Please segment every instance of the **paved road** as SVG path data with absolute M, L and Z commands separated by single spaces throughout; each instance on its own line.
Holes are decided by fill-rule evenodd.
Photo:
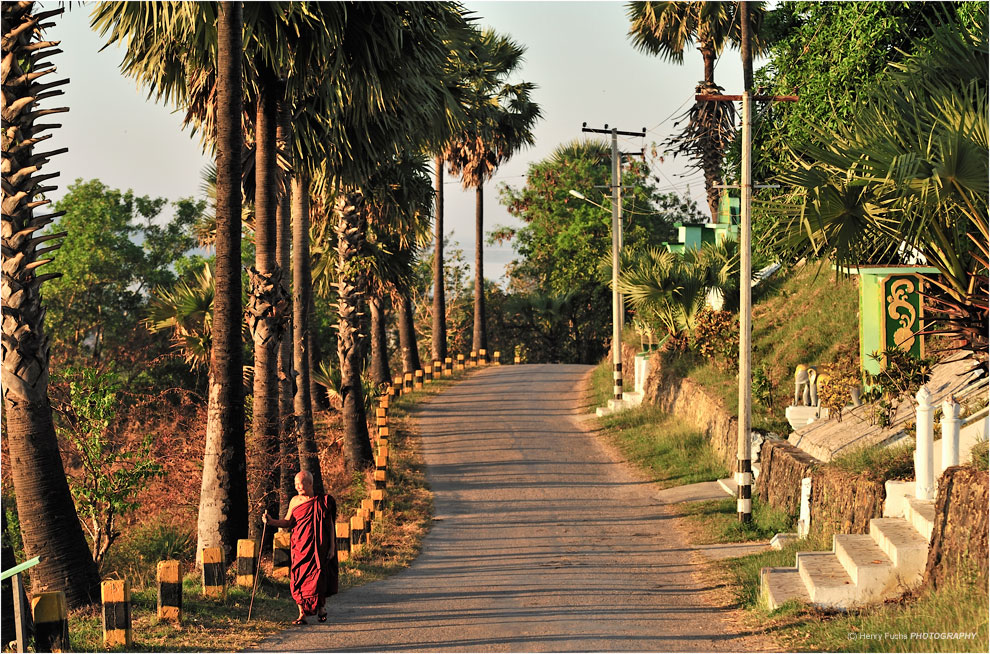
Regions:
M 488 367 L 424 404 L 418 417 L 429 481 L 435 493 L 436 521 L 425 540 L 423 551 L 409 569 L 389 579 L 347 591 L 329 601 L 330 622 L 290 628 L 258 646 L 273 651 L 535 651 L 743 651 L 750 648 L 727 623 L 723 610 L 708 607 L 691 572 L 691 555 L 651 485 L 641 481 L 576 421 L 580 382 L 590 368 L 571 364 Z

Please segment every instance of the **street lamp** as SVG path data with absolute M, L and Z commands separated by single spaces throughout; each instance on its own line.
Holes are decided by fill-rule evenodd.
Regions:
M 623 317 L 621 296 L 618 291 L 619 265 L 619 251 L 621 247 L 621 204 L 615 201 L 617 193 L 613 193 L 612 220 L 612 319 L 613 389 L 613 396 L 616 411 L 623 398 L 622 373 L 622 327 Z M 569 194 L 598 208 L 605 209 L 605 207 L 590 200 L 576 190 L 570 189 Z

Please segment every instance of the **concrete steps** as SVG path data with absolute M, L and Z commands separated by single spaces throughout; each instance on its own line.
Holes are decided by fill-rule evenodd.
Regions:
M 887 498 L 892 504 L 890 511 L 901 515 L 882 517 L 870 521 L 870 534 L 839 534 L 834 537 L 832 552 L 798 552 L 794 568 L 764 568 L 761 572 L 761 593 L 771 611 L 788 601 L 795 600 L 830 608 L 845 609 L 883 601 L 897 596 L 921 582 L 926 564 L 935 515 L 933 502 L 914 498 L 913 484 L 897 488 L 909 494 Z

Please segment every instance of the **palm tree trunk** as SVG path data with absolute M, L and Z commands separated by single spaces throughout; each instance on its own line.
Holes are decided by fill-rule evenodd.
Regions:
M 207 547 L 222 547 L 227 560 L 232 560 L 237 539 L 246 537 L 248 532 L 248 510 L 244 424 L 242 320 L 240 263 L 241 233 L 241 59 L 242 7 L 240 2 L 220 2 L 218 18 L 217 112 L 217 226 L 215 276 L 216 280 L 204 464 L 198 520 L 198 552 Z
M 315 300 L 312 293 L 310 293 L 308 320 L 311 327 L 309 333 L 309 346 L 308 351 L 310 371 L 315 370 L 319 362 L 323 361 L 324 357 L 320 343 L 312 327 L 315 318 Z M 314 410 L 318 409 L 325 410 L 330 408 L 329 398 L 323 389 L 310 374 L 310 395 Z
M 443 173 L 444 159 L 441 154 L 435 157 L 436 179 L 436 187 L 435 246 L 433 268 L 433 290 L 432 353 L 433 360 L 444 361 L 447 355 L 444 285 L 443 244 L 444 235 L 443 228 L 444 199 L 443 190 Z
M 413 372 L 422 369 L 419 355 L 414 322 L 414 311 L 408 289 L 402 293 L 398 307 L 399 338 L 403 361 L 403 372 Z
M 292 182 L 293 292 L 293 358 L 298 370 L 294 400 L 294 426 L 299 452 L 300 469 L 313 475 L 315 493 L 322 494 L 324 490 L 313 421 L 310 376 L 310 333 L 309 312 L 312 290 L 309 244 L 309 180 L 305 173 L 297 173 Z
M 276 131 L 279 85 L 270 71 L 262 74 L 256 114 L 255 228 L 256 266 L 249 272 L 250 286 L 247 310 L 247 319 L 254 343 L 254 381 L 251 455 L 248 468 L 251 473 L 250 506 L 258 510 L 251 516 L 249 537 L 257 541 L 262 531 L 261 516 L 263 512 L 275 514 L 279 506 L 280 471 L 277 462 L 279 451 L 277 367 L 277 348 L 289 304 L 281 283 L 281 275 L 276 256 L 276 207 L 278 199 L 276 187 Z
M 361 381 L 361 316 L 366 284 L 364 272 L 355 269 L 354 261 L 363 249 L 367 228 L 363 196 L 359 191 L 338 196 L 334 210 L 335 229 L 338 241 L 337 245 L 338 309 L 339 318 L 338 335 L 338 354 L 341 373 L 341 395 L 344 436 L 344 452 L 350 470 L 360 470 L 373 462 Z
M 288 502 L 296 493 L 294 487 L 294 477 L 299 459 L 298 448 L 293 428 L 294 418 L 293 400 L 294 394 L 294 376 L 292 352 L 292 312 L 290 306 L 286 312 L 284 330 L 279 336 L 278 357 L 279 456 L 280 485 L 278 516 L 284 516 L 288 509 Z M 291 280 L 291 230 L 290 195 L 288 187 L 279 189 L 279 201 L 276 214 L 276 253 L 282 288 L 289 289 Z M 280 148 L 286 157 L 290 156 L 290 112 L 284 98 L 279 107 L 279 123 L 276 136 Z
M 476 353 L 483 349 L 487 350 L 487 342 L 484 287 L 483 256 L 483 240 L 484 236 L 483 219 L 483 184 L 479 184 L 476 189 L 476 232 L 475 265 L 474 314 L 473 337 L 473 344 L 472 348 Z
M 385 384 L 391 381 L 391 377 L 388 360 L 386 328 L 386 315 L 382 298 L 373 295 L 369 300 L 369 309 L 371 321 L 371 378 L 375 385 Z
M 34 26 L 63 12 L 63 8 L 36 14 L 32 3 L 4 3 L 2 11 L 3 27 L 2 73 L 4 104 L 4 184 L 2 222 L 3 265 L 2 286 L 2 366 L 0 370 L 7 441 L 17 508 L 26 557 L 43 556 L 41 564 L 30 571 L 34 590 L 63 590 L 70 605 L 79 606 L 99 600 L 99 575 L 73 503 L 59 450 L 48 395 L 50 345 L 44 330 L 44 315 L 40 286 L 47 279 L 57 277 L 59 273 L 37 274 L 39 266 L 52 259 L 42 256 L 59 245 L 37 246 L 65 234 L 42 236 L 34 235 L 60 214 L 34 214 L 34 209 L 50 204 L 50 200 L 35 200 L 37 194 L 56 189 L 40 185 L 59 173 L 34 176 L 50 157 L 63 151 L 35 155 L 32 140 L 55 125 L 34 124 L 35 117 L 68 109 L 40 110 L 36 104 L 39 88 L 24 76 L 28 71 L 49 68 L 48 64 L 35 67 L 35 63 L 56 53 L 56 43 L 30 51 L 26 49 L 39 33 Z

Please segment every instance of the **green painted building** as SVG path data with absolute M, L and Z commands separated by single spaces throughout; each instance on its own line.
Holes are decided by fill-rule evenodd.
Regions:
M 665 244 L 669 251 L 681 254 L 688 248 L 700 249 L 705 243 L 716 244 L 726 239 L 738 240 L 739 234 L 740 202 L 739 197 L 731 197 L 726 190 L 723 190 L 720 200 L 717 222 L 702 224 L 689 224 L 675 223 L 678 233 L 678 242 Z

